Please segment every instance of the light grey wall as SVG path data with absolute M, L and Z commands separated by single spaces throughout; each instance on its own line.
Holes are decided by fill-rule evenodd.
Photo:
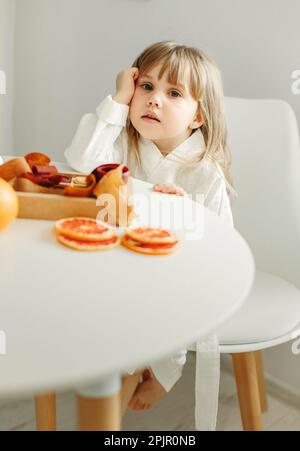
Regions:
M 12 109 L 13 105 L 14 87 L 14 78 L 13 63 L 14 54 L 13 50 L 14 38 L 14 0 L 0 0 L 0 70 L 4 71 L 6 75 L 6 95 L 0 95 L 0 155 L 9 154 L 13 152 L 13 113 Z
M 291 93 L 292 71 L 300 67 L 300 30 L 299 26 L 300 0 L 209 0 L 106 0 L 17 0 L 16 51 L 16 92 L 15 129 L 16 149 L 20 152 L 39 150 L 49 153 L 52 157 L 61 158 L 64 149 L 68 144 L 82 115 L 94 110 L 103 97 L 114 90 L 115 76 L 119 69 L 130 66 L 136 55 L 150 43 L 164 39 L 173 39 L 204 48 L 219 64 L 223 73 L 226 95 L 248 97 L 271 97 L 282 98 L 290 102 L 296 111 L 300 122 L 300 97 Z
M 16 44 L 15 48 L 16 64 L 15 139 L 17 153 L 22 154 L 29 151 L 47 152 L 54 159 L 62 159 L 64 150 L 71 140 L 80 118 L 84 113 L 94 111 L 101 99 L 114 91 L 115 77 L 120 69 L 130 66 L 136 55 L 152 42 L 164 39 L 172 39 L 200 47 L 213 57 L 222 69 L 226 95 L 255 98 L 281 98 L 286 100 L 294 107 L 300 124 L 300 96 L 292 94 L 292 72 L 300 67 L 300 0 L 117 0 L 16 0 Z M 300 392 L 300 357 L 293 357 L 289 345 L 266 352 L 267 372 Z

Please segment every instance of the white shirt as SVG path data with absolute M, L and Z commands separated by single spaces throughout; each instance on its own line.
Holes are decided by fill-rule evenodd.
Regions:
M 120 163 L 128 165 L 132 177 L 151 183 L 169 183 L 179 185 L 190 195 L 203 195 L 204 201 L 204 206 L 213 211 L 233 225 L 230 203 L 227 193 L 224 174 L 218 165 L 207 159 L 202 161 L 195 167 L 186 168 L 178 161 L 177 157 L 182 157 L 186 160 L 191 160 L 200 155 L 205 145 L 203 136 L 200 128 L 195 132 L 184 142 L 164 157 L 156 146 L 151 140 L 141 137 L 140 144 L 141 167 L 136 163 L 136 159 L 128 152 L 127 135 L 125 126 L 129 111 L 129 106 L 117 103 L 109 95 L 98 107 L 95 114 L 85 114 L 81 120 L 79 126 L 70 146 L 65 152 L 65 156 L 69 165 L 78 171 L 90 173 L 101 164 L 110 163 Z

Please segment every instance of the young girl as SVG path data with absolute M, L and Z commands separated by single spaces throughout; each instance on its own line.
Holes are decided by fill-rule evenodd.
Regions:
M 204 194 L 204 206 L 215 212 L 233 225 L 231 210 L 227 191 L 233 192 L 230 171 L 230 162 L 224 113 L 224 101 L 221 77 L 217 66 L 200 50 L 182 45 L 174 42 L 164 41 L 152 45 L 143 51 L 133 64 L 132 68 L 123 70 L 117 75 L 115 95 L 107 97 L 98 107 L 95 114 L 88 114 L 83 117 L 70 147 L 64 153 L 69 165 L 80 172 L 91 172 L 101 164 L 115 162 L 127 165 L 133 177 L 152 183 L 158 191 L 181 195 L 185 192 L 191 195 Z M 186 358 L 186 349 L 173 356 L 125 379 L 126 390 L 124 395 L 133 410 L 148 410 L 170 390 L 180 377 Z

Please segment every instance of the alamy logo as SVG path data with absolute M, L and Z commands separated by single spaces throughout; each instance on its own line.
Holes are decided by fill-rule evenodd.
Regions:
M 292 79 L 295 81 L 292 83 L 292 87 L 291 89 L 293 94 L 295 95 L 299 95 L 300 93 L 300 70 L 294 70 L 292 73 Z
M 186 240 L 197 240 L 201 239 L 204 233 L 204 215 L 203 210 L 199 208 L 199 204 L 204 204 L 204 194 L 197 194 L 195 199 L 193 196 L 186 195 L 190 198 L 181 199 L 176 202 L 171 202 L 167 205 L 164 203 L 158 203 L 155 197 L 148 196 L 142 193 L 129 194 L 127 185 L 119 188 L 114 195 L 108 193 L 99 195 L 95 204 L 100 208 L 96 220 L 100 222 L 108 222 L 111 226 L 127 227 L 128 222 L 132 227 L 138 227 L 144 224 L 151 224 L 152 227 L 161 227 L 171 229 L 181 235 L 184 229 L 184 236 Z M 126 202 L 117 202 L 116 199 L 126 199 Z M 127 204 L 133 206 L 132 211 L 128 210 Z
M 6 355 L 6 336 L 5 332 L 0 330 L 0 356 L 2 355 Z
M 293 342 L 292 347 L 292 353 L 295 355 L 300 355 L 300 336 L 298 339 Z
M 0 71 L 0 95 L 5 95 L 6 93 L 6 81 L 5 72 L 1 70 Z

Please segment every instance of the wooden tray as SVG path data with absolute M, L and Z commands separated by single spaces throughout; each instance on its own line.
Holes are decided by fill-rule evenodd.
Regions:
M 16 190 L 19 201 L 19 212 L 18 217 L 32 219 L 55 220 L 63 218 L 76 216 L 96 218 L 98 212 L 100 207 L 96 205 L 96 198 L 90 197 L 88 198 L 64 196 L 63 189 L 56 189 L 43 187 L 39 186 L 24 178 L 16 178 L 13 184 L 14 189 Z
M 19 200 L 19 211 L 18 218 L 51 220 L 56 220 L 68 217 L 72 217 L 76 216 L 96 218 L 98 212 L 100 207 L 96 205 L 96 198 L 88 198 L 70 197 L 57 194 L 27 193 L 28 192 L 16 192 Z

